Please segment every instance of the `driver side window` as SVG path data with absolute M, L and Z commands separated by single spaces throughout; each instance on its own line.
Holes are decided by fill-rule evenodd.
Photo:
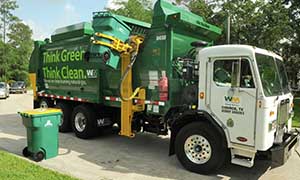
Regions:
M 214 71 L 213 79 L 217 86 L 222 87 L 232 87 L 251 88 L 255 88 L 253 77 L 251 70 L 250 62 L 246 59 L 236 59 L 234 60 L 216 60 L 214 63 Z
M 214 71 L 213 79 L 217 86 L 224 87 L 230 87 L 232 86 L 232 82 L 233 78 L 237 79 L 234 77 L 232 77 L 233 68 L 235 63 L 238 63 L 238 60 L 216 60 L 214 63 Z

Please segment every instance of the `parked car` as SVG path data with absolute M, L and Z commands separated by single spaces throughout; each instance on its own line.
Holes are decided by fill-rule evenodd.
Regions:
M 0 82 L 0 98 L 4 98 L 5 99 L 9 97 L 9 85 L 8 84 L 4 82 Z
M 11 92 L 9 93 L 25 93 L 27 92 L 25 82 L 23 81 L 16 81 L 18 82 L 14 82 L 11 86 L 9 91 Z

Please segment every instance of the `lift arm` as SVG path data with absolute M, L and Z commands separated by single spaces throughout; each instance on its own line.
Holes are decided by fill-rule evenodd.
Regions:
M 104 42 L 92 39 L 93 44 L 96 44 L 106 46 L 121 53 L 121 72 L 122 76 L 120 84 L 121 111 L 121 130 L 119 134 L 123 136 L 126 136 L 131 138 L 135 136 L 132 130 L 132 121 L 134 112 L 139 112 L 144 111 L 145 107 L 145 95 L 146 97 L 145 89 L 141 87 L 136 88 L 133 93 L 132 86 L 132 67 L 136 59 L 135 59 L 138 53 L 140 45 L 143 43 L 144 38 L 139 36 L 131 36 L 130 39 L 129 44 L 127 44 L 118 39 L 114 38 L 114 37 L 99 33 L 96 33 L 95 36 L 99 37 L 104 38 L 111 41 L 111 43 Z M 139 103 L 135 104 L 134 105 L 133 100 L 138 100 Z

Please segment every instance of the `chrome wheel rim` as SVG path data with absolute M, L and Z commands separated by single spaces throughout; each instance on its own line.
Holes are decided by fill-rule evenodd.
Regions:
M 186 139 L 184 146 L 184 149 L 185 153 L 189 160 L 196 164 L 203 164 L 207 162 L 210 158 L 212 153 L 211 146 L 208 140 L 204 137 L 200 135 L 192 135 Z
M 82 132 L 85 130 L 86 126 L 86 122 L 87 122 L 86 118 L 83 113 L 80 112 L 76 114 L 75 119 L 75 127 L 77 131 Z
M 40 108 L 48 108 L 48 105 L 46 101 L 41 101 L 40 104 Z

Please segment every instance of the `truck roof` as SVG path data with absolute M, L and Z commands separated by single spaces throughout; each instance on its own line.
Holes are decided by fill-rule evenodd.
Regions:
M 237 45 L 232 44 L 234 45 L 219 45 L 205 48 L 200 51 L 202 55 L 200 56 L 212 57 L 231 56 L 243 56 L 247 55 L 251 56 L 255 53 L 257 53 L 275 57 L 276 58 L 282 60 L 282 57 L 271 51 L 270 51 L 253 46 L 247 45 Z

